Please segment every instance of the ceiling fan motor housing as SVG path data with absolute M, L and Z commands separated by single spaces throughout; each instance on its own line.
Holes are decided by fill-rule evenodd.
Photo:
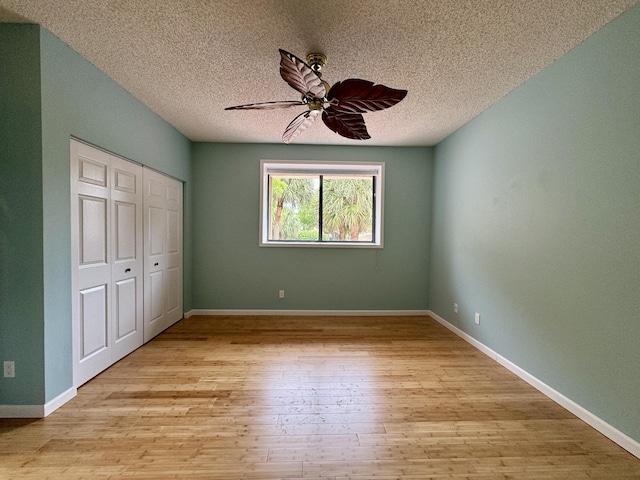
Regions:
M 311 67 L 314 72 L 320 76 L 320 71 L 327 61 L 326 55 L 319 53 L 309 53 L 306 57 L 307 64 Z

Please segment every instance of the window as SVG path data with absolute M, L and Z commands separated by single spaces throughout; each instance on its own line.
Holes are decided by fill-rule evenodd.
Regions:
M 378 163 L 303 162 L 287 161 L 263 161 L 261 163 L 261 205 L 260 246 L 382 247 L 384 164 Z

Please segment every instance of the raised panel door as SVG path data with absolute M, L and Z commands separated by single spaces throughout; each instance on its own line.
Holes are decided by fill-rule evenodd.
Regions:
M 165 223 L 164 176 L 157 172 L 145 168 L 143 173 L 144 237 L 144 342 L 148 341 L 165 329 L 165 310 L 164 279 L 165 257 Z
M 81 385 L 111 364 L 111 327 L 110 323 L 111 287 L 110 219 L 111 211 L 109 197 L 110 180 L 109 175 L 110 156 L 106 153 L 78 142 L 71 141 L 71 213 L 72 233 L 71 237 L 73 269 L 72 274 L 72 317 L 74 380 L 76 386 Z
M 165 212 L 166 224 L 165 243 L 166 247 L 165 274 L 165 294 L 166 298 L 165 305 L 168 325 L 172 325 L 183 317 L 182 252 L 182 237 L 183 233 L 182 220 L 182 208 L 183 186 L 181 182 L 170 178 L 166 178 L 165 193 Z
M 112 323 L 111 338 L 113 347 L 112 354 L 112 362 L 117 361 L 143 344 L 144 333 L 143 310 L 143 252 L 142 167 L 117 157 L 111 155 L 111 170 L 112 184 L 111 193 L 113 234 L 111 238 L 112 258 L 113 258 L 111 271 L 113 286 Z
M 144 289 L 145 343 L 183 317 L 182 283 L 182 183 L 149 169 L 144 169 L 144 240 L 145 256 Z

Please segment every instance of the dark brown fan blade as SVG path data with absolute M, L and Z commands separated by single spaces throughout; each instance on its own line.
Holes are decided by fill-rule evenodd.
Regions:
M 332 85 L 327 97 L 336 113 L 340 112 L 349 114 L 370 112 L 382 110 L 395 105 L 405 98 L 407 91 L 394 89 L 381 85 L 374 85 L 372 82 L 360 79 L 348 79 Z
M 351 113 L 347 114 L 336 112 L 330 107 L 325 109 L 322 115 L 323 121 L 328 128 L 338 134 L 344 137 L 357 140 L 366 140 L 371 138 L 367 131 L 363 116 L 357 113 Z
M 309 126 L 314 123 L 320 111 L 318 110 L 309 110 L 297 116 L 293 120 L 287 127 L 284 132 L 282 138 L 284 143 L 288 144 L 298 135 Z
M 293 88 L 303 95 L 311 94 L 314 98 L 323 99 L 326 93 L 325 88 L 317 74 L 301 59 L 290 53 L 280 49 L 281 60 L 280 65 L 280 73 L 283 79 Z
M 225 110 L 236 110 L 253 109 L 262 110 L 284 108 L 305 105 L 302 101 L 274 101 L 270 102 L 266 102 L 250 104 L 234 106 L 225 108 Z

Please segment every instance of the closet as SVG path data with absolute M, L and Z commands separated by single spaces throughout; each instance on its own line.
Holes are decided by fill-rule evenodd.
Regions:
M 72 327 L 74 386 L 81 385 L 182 318 L 182 183 L 119 157 L 72 139 L 70 144 L 71 160 Z

